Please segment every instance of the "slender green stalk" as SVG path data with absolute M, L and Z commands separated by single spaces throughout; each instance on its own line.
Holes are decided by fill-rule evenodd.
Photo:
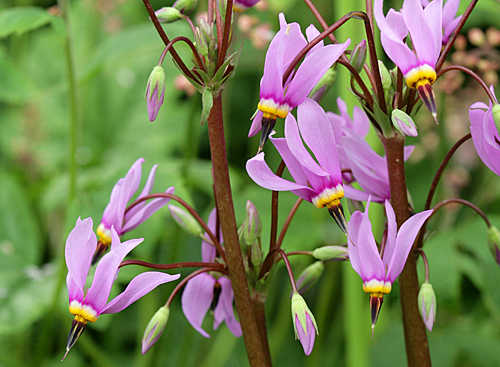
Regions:
M 265 351 L 266 342 L 261 339 L 267 333 L 261 333 L 252 305 L 238 237 L 228 167 L 224 130 L 221 94 L 213 97 L 213 106 L 208 118 L 208 128 L 217 204 L 221 228 L 225 242 L 226 260 L 233 288 L 236 305 L 243 333 L 244 340 L 250 365 L 256 367 L 262 367 L 271 366 L 270 353 Z
M 418 299 L 419 285 L 416 266 L 416 258 L 413 250 L 409 255 L 405 266 L 399 278 L 400 296 L 403 315 L 403 320 L 408 366 L 411 367 L 422 367 L 431 366 L 430 356 L 425 326 L 420 316 L 418 308 Z M 398 229 L 409 217 L 408 203 L 403 151 L 404 145 L 404 137 L 397 136 L 389 139 L 383 139 L 387 160 L 391 194 L 391 202 L 395 212 Z

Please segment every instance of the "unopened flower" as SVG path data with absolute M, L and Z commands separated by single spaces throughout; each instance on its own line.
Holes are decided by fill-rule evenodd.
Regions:
M 491 251 L 498 265 L 500 265 L 500 232 L 496 226 L 490 226 L 487 231 L 487 233 L 488 243 Z
M 246 216 L 245 220 L 243 224 L 243 239 L 246 244 L 250 246 L 260 237 L 262 230 L 262 223 L 258 212 L 255 206 L 252 202 L 248 200 L 246 204 Z
M 300 294 L 295 292 L 292 296 L 291 307 L 292 317 L 295 335 L 295 339 L 299 339 L 306 355 L 310 355 L 314 346 L 315 337 L 318 333 L 318 328 L 314 316 L 308 307 L 304 299 Z
M 176 223 L 180 226 L 188 233 L 196 237 L 200 236 L 204 232 L 201 226 L 198 222 L 186 209 L 178 207 L 179 206 L 169 205 L 168 208 L 172 216 Z
M 158 198 L 154 199 L 148 203 L 144 201 L 136 205 L 125 213 L 127 204 L 138 189 L 141 182 L 143 158 L 139 158 L 131 167 L 124 178 L 119 179 L 113 188 L 109 202 L 104 211 L 101 222 L 97 229 L 97 234 L 99 237 L 99 243 L 92 264 L 96 263 L 103 253 L 107 251 L 112 239 L 111 230 L 113 226 L 119 236 L 134 229 L 142 223 L 158 210 L 169 202 L 170 198 Z M 146 184 L 137 199 L 144 197 L 150 194 L 154 181 L 157 164 L 150 171 Z M 175 187 L 170 187 L 165 192 L 172 195 Z
M 414 137 L 418 136 L 417 128 L 412 118 L 403 111 L 398 109 L 394 109 L 391 115 L 391 119 L 394 127 L 405 136 L 409 136 Z
M 148 111 L 149 119 L 152 123 L 156 118 L 160 108 L 163 103 L 164 99 L 165 89 L 165 72 L 161 65 L 157 65 L 153 70 L 150 75 L 147 86 L 145 98 L 147 102 L 147 107 Z
M 325 267 L 323 261 L 317 261 L 304 269 L 299 276 L 296 282 L 296 286 L 300 294 L 304 294 L 308 290 L 319 280 L 324 271 Z
M 160 23 L 172 23 L 182 18 L 182 13 L 177 9 L 173 7 L 163 7 L 156 11 L 155 14 L 157 17 Z M 155 72 L 155 70 L 152 71 Z M 164 76 L 164 71 L 163 74 Z
M 349 45 L 350 39 L 344 43 L 324 46 L 323 41 L 314 46 L 307 54 L 303 61 L 291 78 L 283 83 L 283 77 L 288 67 L 303 48 L 320 33 L 312 24 L 306 31 L 308 42 L 303 35 L 298 23 L 287 23 L 283 14 L 279 14 L 280 22 L 280 30 L 271 42 L 266 55 L 263 75 L 260 85 L 260 99 L 257 112 L 250 129 L 249 136 L 253 136 L 262 130 L 259 150 L 261 150 L 273 128 L 278 117 L 285 118 L 291 110 L 302 103 L 327 70 L 332 66 Z
M 148 293 L 161 284 L 178 279 L 181 274 L 171 275 L 159 272 L 144 272 L 131 280 L 125 291 L 110 301 L 108 301 L 112 286 L 116 278 L 119 265 L 127 254 L 144 240 L 142 239 L 134 239 L 121 243 L 118 235 L 114 228 L 111 229 L 112 239 L 112 250 L 104 256 L 97 266 L 92 285 L 87 291 L 84 287 L 91 263 L 92 257 L 97 246 L 97 239 L 92 229 L 92 218 L 82 220 L 78 219 L 75 227 L 70 233 L 66 242 L 65 254 L 66 262 L 68 268 L 67 283 L 69 298 L 69 310 L 75 317 L 67 340 L 66 355 L 84 330 L 87 323 L 96 321 L 101 314 L 114 313 L 121 311 L 140 298 Z
M 485 165 L 496 174 L 500 176 L 500 137 L 498 127 L 500 124 L 500 115 L 497 115 L 497 121 L 495 121 L 495 109 L 499 109 L 498 101 L 496 99 L 494 104 L 490 101 L 489 106 L 481 102 L 475 103 L 470 107 L 469 112 L 471 126 L 470 128 L 473 142 L 479 156 Z M 493 87 L 491 87 L 492 94 L 494 92 Z
M 401 12 L 390 9 L 386 18 L 383 13 L 383 0 L 374 0 L 374 15 L 381 32 L 381 41 L 384 49 L 389 57 L 401 70 L 409 87 L 417 90 L 421 99 L 436 119 L 437 115 L 434 95 L 431 86 L 437 78 L 435 67 L 442 47 L 442 0 L 435 0 L 423 9 L 420 0 L 404 0 Z M 409 34 L 412 42 L 413 50 L 403 41 Z
M 234 11 L 241 12 L 257 4 L 260 0 L 234 0 L 233 3 L 233 7 Z
M 142 354 L 144 354 L 156 343 L 163 333 L 167 323 L 169 317 L 170 311 L 169 306 L 164 306 L 159 309 L 151 319 L 146 328 L 142 341 Z
M 433 288 L 431 284 L 425 281 L 421 286 L 418 296 L 418 300 L 419 310 L 422 318 L 428 330 L 432 332 L 433 325 L 435 321 L 436 315 L 436 309 L 437 305 L 436 298 Z
M 340 166 L 338 161 L 333 130 L 324 110 L 314 101 L 307 98 L 298 108 L 298 122 L 292 114 L 288 115 L 285 121 L 285 138 L 271 138 L 272 142 L 278 150 L 295 182 L 288 181 L 274 174 L 264 160 L 264 152 L 247 161 L 246 167 L 249 175 L 258 185 L 271 190 L 282 191 L 289 191 L 310 202 L 319 208 L 327 207 L 329 212 L 335 220 L 343 232 L 347 233 L 346 224 L 340 199 L 344 196 Z M 318 161 L 312 157 L 303 144 L 303 139 Z
M 356 211 L 351 217 L 348 227 L 349 234 L 348 239 L 349 257 L 353 268 L 359 274 L 363 281 L 363 290 L 370 295 L 372 330 L 374 330 L 384 295 L 390 293 L 393 283 L 402 271 L 417 234 L 428 217 L 432 214 L 432 209 L 414 215 L 404 222 L 398 232 L 395 214 L 389 201 L 385 201 L 388 227 L 387 237 L 383 255 L 381 257 L 372 232 L 372 227 L 368 215 L 368 211 L 370 202 L 368 201 L 365 212 Z
M 232 288 L 231 280 L 223 276 L 217 277 L 209 273 L 201 273 L 188 281 L 183 292 L 181 301 L 182 305 L 182 309 L 189 323 L 204 337 L 210 337 L 208 333 L 202 328 L 203 321 L 208 311 L 212 310 L 214 318 L 213 328 L 215 331 L 224 320 L 228 328 L 236 337 L 240 337 L 242 334 L 241 326 L 234 313 L 233 302 L 234 296 Z M 207 262 L 213 262 L 216 255 L 216 250 L 214 246 L 204 241 L 202 243 L 202 261 Z M 215 208 L 211 213 L 207 224 L 210 230 L 215 232 L 216 228 L 216 212 Z M 220 234 L 220 242 L 223 242 L 222 235 Z
M 194 10 L 198 4 L 198 0 L 176 0 L 172 6 L 176 9 L 180 11 L 182 14 L 187 15 L 191 14 Z
M 333 261 L 344 260 L 348 259 L 348 251 L 347 247 L 343 246 L 326 246 L 315 249 L 312 254 L 313 257 L 319 260 L 328 261 Z

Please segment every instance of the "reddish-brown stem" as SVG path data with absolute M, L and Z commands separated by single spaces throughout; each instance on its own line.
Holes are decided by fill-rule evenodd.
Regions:
M 364 95 L 363 96 L 365 100 L 369 106 L 372 111 L 373 109 L 373 99 L 370 92 L 367 87 L 360 75 L 355 69 L 348 61 L 342 60 L 341 59 L 336 62 L 346 67 L 351 73 L 351 74 L 355 79 L 358 83 L 362 90 Z
M 424 282 L 429 283 L 429 269 L 428 260 L 423 249 L 420 248 L 416 250 L 418 251 L 418 252 L 422 258 L 424 264 L 425 274 Z
M 305 255 L 312 256 L 313 252 L 311 251 L 293 251 L 286 253 L 287 256 L 300 255 Z
M 173 46 L 176 42 L 183 41 L 191 48 L 194 57 L 199 68 L 200 67 L 205 72 L 205 68 L 200 56 L 197 51 L 195 46 L 192 41 L 188 38 L 183 36 L 179 36 L 179 37 L 174 38 L 165 48 L 160 59 L 160 64 L 162 63 L 167 51 L 172 50 Z M 201 85 L 201 83 L 199 80 L 192 78 L 196 81 Z
M 328 25 L 325 21 L 320 13 L 311 0 L 304 0 L 304 1 L 309 8 L 320 24 L 323 28 L 324 30 L 328 29 Z M 332 32 L 328 36 L 330 39 L 332 43 L 338 43 L 338 42 Z
M 292 290 L 293 294 L 298 292 L 297 288 L 289 260 L 286 254 L 282 249 L 278 248 L 274 248 L 272 252 L 278 252 L 283 260 L 285 264 L 289 277 L 291 285 Z
M 278 226 L 278 203 L 279 191 L 274 191 L 272 192 L 271 215 L 271 230 L 269 250 L 270 250 L 276 246 Z M 281 177 L 283 173 L 286 166 L 284 160 L 282 160 L 276 172 L 276 176 Z
M 399 278 L 400 296 L 403 315 L 403 322 L 406 346 L 407 361 L 409 367 L 422 367 L 431 366 L 430 356 L 425 326 L 420 316 L 417 303 L 419 289 L 419 285 L 416 266 L 416 260 L 415 256 L 410 255 Z M 387 167 L 389 176 L 391 195 L 391 202 L 395 212 L 398 229 L 409 217 L 407 190 L 404 163 L 404 138 L 398 135 L 392 138 L 382 138 L 387 158 Z
M 464 199 L 456 198 L 452 199 L 447 199 L 440 202 L 434 207 L 433 212 L 426 222 L 427 223 L 431 217 L 437 213 L 437 211 L 446 205 L 457 203 L 467 206 L 474 210 L 475 212 L 481 216 L 487 226 L 487 227 L 491 227 L 491 223 L 483 211 L 478 207 L 474 204 Z
M 181 198 L 175 195 L 166 193 L 156 193 L 149 195 L 145 196 L 138 199 L 128 206 L 125 211 L 125 214 L 134 207 L 140 203 L 150 199 L 161 198 L 168 198 L 178 202 L 180 204 L 192 215 L 203 228 L 210 238 L 217 251 L 224 261 L 226 257 L 224 250 L 217 239 L 214 234 L 203 220 L 195 210 Z
M 164 31 L 149 1 L 150 0 L 142 0 L 150 17 L 159 35 L 166 46 L 171 42 L 168 37 Z M 193 75 L 190 71 L 186 66 L 182 60 L 173 47 L 172 47 L 170 51 L 173 58 L 177 64 L 186 75 Z
M 280 233 L 280 235 L 277 242 L 276 247 L 281 248 L 282 243 L 285 235 L 294 216 L 303 200 L 302 198 L 298 198 L 288 215 L 288 216 L 284 224 Z
M 444 63 L 447 55 L 448 54 L 463 26 L 469 17 L 472 11 L 477 4 L 478 0 L 472 0 L 451 36 L 441 53 L 434 70 L 439 71 Z
M 226 261 L 232 284 L 235 302 L 239 317 L 249 362 L 252 367 L 261 367 L 271 366 L 270 352 L 264 352 L 267 342 L 261 339 L 268 334 L 260 331 L 253 309 L 238 236 L 229 175 L 224 130 L 222 106 L 222 99 L 220 94 L 213 96 L 213 105 L 208 118 L 208 129 L 213 170 L 216 191 L 217 207 L 219 213 L 226 253 Z
M 425 210 L 430 209 L 433 197 L 440 179 L 444 170 L 449 162 L 451 158 L 458 148 L 465 142 L 471 138 L 471 134 L 470 133 L 460 139 L 450 150 L 445 157 L 441 163 L 435 175 L 430 188 L 427 198 L 425 206 Z
M 493 104 L 497 103 L 495 98 L 491 91 L 489 89 L 485 82 L 474 72 L 471 70 L 463 66 L 457 65 L 452 65 L 440 70 L 437 74 L 437 78 L 441 77 L 443 74 L 449 71 L 454 70 L 458 70 L 466 73 L 474 78 L 481 86 L 485 91 L 489 98 Z
M 218 56 L 220 56 L 220 52 L 222 48 L 222 39 L 221 35 L 223 34 L 223 25 L 221 15 L 219 9 L 219 7 L 216 2 L 215 7 L 215 17 L 217 36 Z
M 401 109 L 403 105 L 403 85 L 404 77 L 400 68 L 397 68 L 397 104 L 396 104 L 398 109 Z
M 167 264 L 158 264 L 137 260 L 125 260 L 120 263 L 119 268 L 130 265 L 137 265 L 153 269 L 164 270 L 195 267 L 202 268 L 202 267 L 211 268 L 218 271 L 224 271 L 226 267 L 222 264 L 217 263 L 199 262 L 186 262 Z
M 231 28 L 231 23 L 233 11 L 232 12 L 233 4 L 233 0 L 228 0 L 226 6 L 226 14 L 224 24 L 224 28 L 222 38 L 222 44 L 218 51 L 218 57 L 216 69 L 217 71 L 221 67 L 224 62 L 229 44 L 229 39 Z M 219 33 L 218 36 L 219 39 Z

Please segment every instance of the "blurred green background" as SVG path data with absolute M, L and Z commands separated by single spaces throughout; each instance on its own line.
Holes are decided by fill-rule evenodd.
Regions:
M 107 0 L 73 0 L 68 24 L 53 0 L 0 1 L 0 366 L 53 366 L 60 363 L 73 316 L 68 312 L 65 282 L 64 243 L 78 216 L 93 218 L 96 229 L 113 186 L 138 157 L 144 157 L 143 176 L 155 164 L 159 164 L 154 191 L 162 191 L 171 186 L 206 218 L 213 205 L 207 127 L 198 125 L 202 99 L 196 94 L 190 97 L 173 85 L 179 73 L 167 56 L 163 65 L 167 75 L 165 101 L 154 124 L 148 121 L 144 96 L 147 80 L 163 49 L 141 1 Z M 429 339 L 432 358 L 435 366 L 500 366 L 500 269 L 488 250 L 485 224 L 469 209 L 450 207 L 432 220 L 428 228 L 434 232 L 425 247 L 431 268 L 431 280 L 438 298 L 437 320 Z M 319 283 L 304 296 L 317 319 L 320 334 L 311 356 L 305 358 L 299 341 L 295 341 L 290 316 L 289 282 L 281 265 L 270 288 L 266 312 L 272 357 L 275 366 L 404 366 L 406 359 L 397 285 L 386 299 L 372 340 L 369 322 L 368 296 L 362 292 L 360 280 L 348 263 L 330 263 Z M 236 340 L 224 325 L 212 332 L 212 318 L 209 314 L 204 325 L 213 337 L 205 339 L 190 326 L 182 313 L 179 297 L 174 301 L 166 331 L 155 347 L 142 357 L 140 341 L 149 319 L 166 300 L 174 285 L 166 284 L 118 314 L 104 315 L 87 329 L 63 363 L 68 366 L 248 366 L 242 338 Z M 259 138 L 246 138 L 252 116 L 258 101 L 258 89 L 267 43 L 261 38 L 278 27 L 277 14 L 284 11 L 288 21 L 300 21 L 303 31 L 315 19 L 300 0 L 269 0 L 266 8 L 252 9 L 236 19 L 233 48 L 244 42 L 239 67 L 224 93 L 228 151 L 238 223 L 243 222 L 246 199 L 255 202 L 264 223 L 263 244 L 266 248 L 269 231 L 271 193 L 253 184 L 244 171 L 245 161 L 255 154 Z M 444 82 L 438 96 L 442 104 L 439 126 L 422 110 L 417 117 L 420 136 L 409 141 L 417 147 L 408 165 L 408 183 L 415 209 L 421 211 L 433 176 L 443 156 L 456 140 L 468 132 L 467 107 L 485 94 L 464 77 L 450 95 Z M 458 150 L 437 191 L 440 198 L 460 196 L 480 206 L 496 225 L 500 225 L 500 180 L 479 161 L 470 141 Z M 201 260 L 200 243 L 179 229 L 164 208 L 124 239 L 143 237 L 147 240 L 128 257 L 162 263 Z M 342 235 L 327 213 L 306 203 L 302 204 L 285 239 L 284 250 L 309 250 L 323 245 L 341 243 Z M 498 26 L 499 2 L 483 1 L 474 12 L 466 29 Z M 348 90 L 345 70 L 339 70 L 338 82 L 323 103 L 324 109 L 336 111 L 336 97 L 344 97 L 351 111 L 355 101 Z M 346 3 L 318 0 L 317 5 L 326 20 L 331 22 L 347 12 L 364 6 L 361 1 Z M 76 120 L 72 120 L 71 93 L 66 42 L 69 38 L 76 83 Z M 336 36 L 342 41 L 348 36 L 358 43 L 363 37 L 361 22 L 351 20 Z M 143 268 L 124 267 L 112 292 L 116 295 Z M 280 225 L 297 198 L 290 193 L 280 194 Z M 191 32 L 185 22 L 164 26 L 170 38 Z M 312 261 L 306 257 L 291 258 L 296 275 Z M 268 146 L 266 158 L 274 168 L 279 164 L 276 152 Z M 177 47 L 186 62 L 190 58 L 187 47 Z M 173 2 L 151 1 L 155 9 Z M 76 149 L 72 160 L 72 130 Z M 419 270 L 423 278 L 423 266 L 419 261 Z

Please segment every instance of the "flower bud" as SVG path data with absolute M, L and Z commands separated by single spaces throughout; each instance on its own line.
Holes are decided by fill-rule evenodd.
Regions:
M 490 226 L 487 231 L 488 243 L 491 251 L 498 265 L 499 264 L 500 266 L 500 248 L 499 250 L 500 242 L 500 233 L 496 226 Z
M 181 13 L 178 9 L 171 7 L 163 7 L 155 12 L 156 15 L 160 23 L 172 23 L 182 18 L 182 14 Z
M 362 70 L 367 58 L 367 49 L 366 40 L 362 40 L 353 50 L 351 54 L 350 60 L 350 64 L 354 67 L 359 74 Z
M 428 330 L 432 331 L 434 320 L 435 322 L 437 304 L 436 303 L 436 297 L 431 284 L 426 282 L 421 285 L 421 287 L 418 296 L 418 300 L 419 310 L 422 318 Z
M 201 56 L 206 57 L 208 56 L 208 45 L 206 40 L 201 30 L 197 27 L 195 30 L 195 34 L 196 48 L 198 52 L 199 52 Z
M 142 354 L 145 354 L 158 340 L 162 334 L 166 326 L 169 316 L 170 312 L 168 306 L 163 306 L 157 311 L 148 324 L 145 331 L 142 341 Z
M 261 266 L 262 262 L 264 256 L 263 252 L 261 248 L 260 241 L 255 241 L 251 246 L 251 255 L 250 259 L 255 269 L 260 269 L 260 264 Z
M 409 136 L 414 137 L 418 136 L 417 128 L 412 118 L 403 111 L 395 108 L 392 112 L 391 119 L 394 127 L 405 136 Z
M 382 84 L 384 91 L 388 91 L 391 88 L 392 82 L 391 76 L 388 70 L 382 61 L 378 61 L 379 66 Z
M 203 234 L 203 230 L 198 222 L 189 212 L 182 208 L 172 205 L 168 205 L 168 208 L 171 213 L 174 220 L 188 233 L 194 236 L 200 236 Z
M 301 294 L 305 293 L 311 287 L 319 280 L 323 273 L 325 267 L 322 261 L 317 261 L 305 268 L 300 275 L 296 283 L 297 288 Z
M 493 119 L 498 131 L 500 131 L 500 104 L 494 104 L 492 108 Z
M 348 248 L 341 246 L 325 246 L 316 249 L 312 252 L 313 257 L 319 260 L 326 260 L 324 261 L 333 260 L 344 260 L 348 259 Z
M 162 104 L 163 104 L 165 91 L 165 73 L 163 67 L 158 65 L 154 68 L 149 77 L 147 86 L 145 99 L 147 100 L 147 107 L 148 111 L 149 119 L 152 123 L 156 119 L 157 115 Z
M 233 10 L 237 12 L 240 12 L 245 10 L 253 6 L 261 0 L 234 0 L 233 5 Z
M 328 69 L 316 85 L 312 90 L 309 95 L 309 97 L 319 103 L 323 96 L 327 94 L 332 87 L 336 78 L 337 73 L 334 66 L 333 68 Z
M 198 1 L 199 0 L 177 0 L 173 5 L 173 7 L 181 12 L 182 14 L 187 15 L 191 14 L 196 7 L 197 7 Z
M 262 230 L 262 225 L 260 217 L 257 210 L 255 206 L 251 201 L 247 201 L 246 206 L 246 217 L 243 226 L 243 238 L 245 243 L 250 246 L 260 237 Z
M 293 323 L 295 334 L 295 338 L 300 340 L 306 355 L 310 355 L 314 346 L 315 336 L 318 330 L 315 318 L 309 309 L 302 296 L 296 292 L 292 296 L 291 308 Z

